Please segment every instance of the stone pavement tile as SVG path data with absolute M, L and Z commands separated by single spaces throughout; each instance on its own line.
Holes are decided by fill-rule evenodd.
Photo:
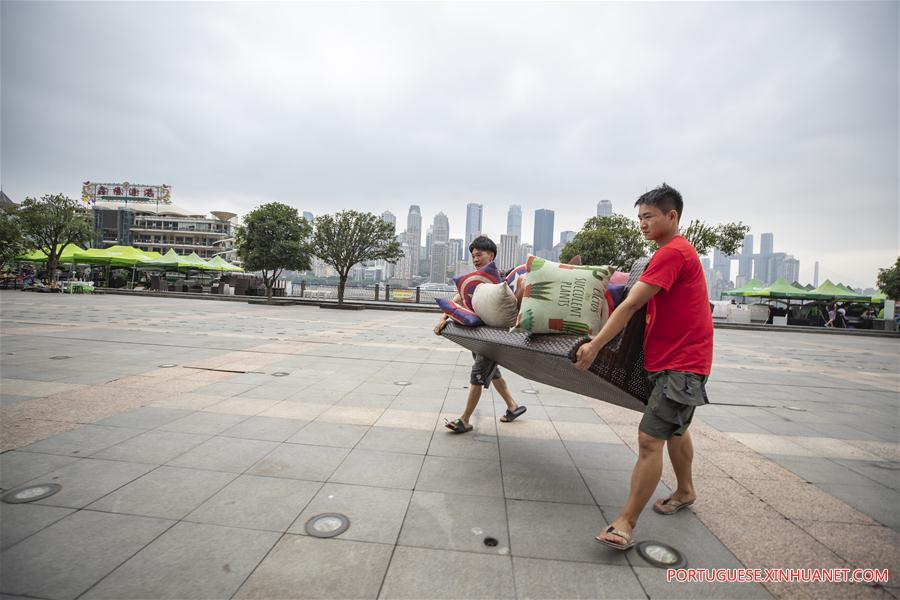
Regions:
M 215 435 L 239 423 L 247 418 L 246 416 L 236 415 L 221 414 L 206 412 L 196 412 L 159 427 L 160 430 L 198 434 Z
M 180 520 L 206 500 L 228 484 L 236 476 L 230 473 L 178 468 L 162 466 L 105 496 L 88 506 L 89 510 Z
M 339 539 L 320 539 L 309 536 L 285 535 L 275 546 L 235 595 L 235 599 L 308 598 L 376 598 L 391 558 L 392 546 Z
M 833 459 L 836 463 L 848 468 L 855 472 L 894 490 L 900 490 L 900 463 L 883 460 L 875 461 L 857 461 L 851 460 Z
M 818 521 L 795 520 L 798 526 L 856 568 L 870 568 L 879 569 L 888 568 L 891 574 L 900 573 L 900 533 L 887 527 L 844 524 Z
M 510 423 L 501 423 L 502 426 L 498 426 L 497 430 L 500 437 L 536 439 L 554 440 L 558 441 L 560 437 L 552 421 L 530 420 L 523 418 Z
M 345 515 L 350 521 L 350 528 L 340 535 L 341 539 L 388 544 L 392 545 L 396 543 L 409 503 L 412 491 L 404 490 L 326 483 L 290 527 L 289 533 L 306 535 L 305 526 L 307 521 L 317 515 L 327 513 L 337 513 Z
M 632 569 L 628 567 L 513 557 L 513 568 L 518 599 L 536 599 L 555 600 L 560 598 L 589 600 L 597 598 L 619 599 L 624 598 L 644 598 L 644 592 Z
M 462 435 L 457 435 L 442 427 L 438 427 L 433 433 L 427 452 L 429 456 L 440 456 L 499 461 L 498 437 L 475 433 Z
M 174 459 L 189 450 L 209 439 L 208 435 L 191 434 L 158 430 L 145 432 L 113 446 L 92 454 L 90 458 L 97 458 L 160 465 Z
M 503 497 L 503 483 L 501 477 L 500 463 L 495 460 L 483 460 L 427 456 L 422 467 L 416 486 L 417 490 L 481 496 Z
M 248 470 L 246 474 L 316 481 L 326 481 L 349 453 L 349 449 L 320 446 L 285 443 L 278 447 Z
M 610 505 L 623 507 L 629 494 L 632 471 L 588 469 L 581 468 L 580 471 L 597 505 Z M 666 497 L 671 493 L 668 487 L 661 481 L 656 488 L 650 502 L 654 502 L 656 498 Z
M 357 447 L 361 449 L 418 454 L 423 455 L 427 452 L 432 435 L 432 430 L 425 431 L 413 429 L 381 427 L 377 423 L 365 435 L 360 441 Z
M 188 521 L 207 523 L 233 527 L 284 532 L 321 487 L 321 483 L 289 479 L 243 475 L 232 481 L 214 496 L 198 507 L 184 519 Z
M 545 408 L 550 407 L 556 407 L 579 408 L 590 407 L 590 403 L 586 397 L 581 396 L 571 393 L 557 393 L 560 391 L 553 388 L 545 388 L 553 391 L 541 391 L 537 396 L 537 398 Z
M 244 399 L 250 399 L 269 400 L 273 403 L 285 400 L 297 393 L 297 381 L 290 381 L 291 377 L 286 377 L 281 380 L 289 380 L 284 383 L 264 383 L 261 385 L 248 382 L 248 385 L 256 385 L 247 391 L 238 395 L 237 398 Z
M 662 599 L 679 600 L 683 599 L 688 600 L 707 598 L 714 599 L 725 598 L 737 600 L 748 599 L 765 599 L 774 597 L 762 585 L 755 583 L 728 583 L 724 582 L 704 583 L 689 583 L 667 582 L 667 574 L 666 570 L 653 567 L 635 567 L 634 572 L 637 576 L 644 591 L 651 600 Z
M 900 505 L 898 499 L 897 491 L 877 484 L 868 487 L 851 485 L 835 484 L 817 484 L 826 493 L 837 498 L 834 502 L 842 501 L 853 507 L 854 518 L 867 519 L 855 511 L 859 511 L 879 523 L 900 531 Z M 798 518 L 809 518 L 801 516 Z
M 242 396 L 226 399 L 202 409 L 207 412 L 226 414 L 252 416 L 257 415 L 273 407 L 279 401 L 270 399 L 247 398 Z
M 479 554 L 420 548 L 397 547 L 386 575 L 380 597 L 414 599 L 428 598 L 441 599 L 472 598 L 494 599 L 501 598 L 516 598 L 510 556 L 487 556 Z
M 698 497 L 696 502 L 690 509 L 706 523 L 706 515 L 718 515 L 725 516 L 734 514 L 737 509 L 742 516 L 755 518 L 777 520 L 785 517 L 754 494 L 741 484 L 728 477 L 694 477 L 694 483 Z M 669 487 L 673 486 L 674 482 L 665 481 Z
M 501 497 L 493 498 L 417 491 L 413 493 L 398 541 L 399 545 L 504 555 L 509 553 L 509 540 L 507 528 L 505 500 Z M 498 542 L 493 546 L 488 546 L 483 542 L 487 536 Z
M 363 407 L 356 407 L 335 405 L 329 408 L 318 416 L 317 421 L 322 422 L 336 423 L 369 426 L 373 425 L 383 413 L 383 409 Z
M 19 449 L 23 451 L 72 456 L 87 456 L 140 434 L 144 430 L 119 427 L 105 427 L 94 425 L 85 425 Z
M 192 412 L 201 410 L 213 404 L 220 402 L 221 398 L 214 396 L 179 391 L 179 392 L 162 399 L 156 400 L 149 406 L 188 410 Z
M 503 462 L 502 473 L 504 492 L 507 498 L 576 504 L 594 504 L 594 500 L 578 470 L 573 466 Z
M 793 442 L 802 447 L 811 450 L 815 456 L 830 458 L 860 460 L 878 460 L 878 456 L 861 449 L 842 440 L 820 437 L 806 437 L 794 436 L 789 438 Z
M 603 423 L 602 419 L 594 412 L 592 408 L 578 408 L 555 406 L 547 406 L 543 407 L 546 413 L 553 422 L 557 421 L 581 423 L 598 424 Z
M 0 405 L 6 404 L 10 404 L 24 400 L 28 400 L 33 397 L 28 396 L 16 395 L 12 394 L 2 393 L 0 396 Z
M 31 379 L 24 379 L 2 378 L 0 381 L 0 386 L 5 394 L 9 394 L 36 398 L 49 396 L 81 389 L 85 387 L 84 385 L 36 381 Z
M 843 523 L 874 524 L 870 518 L 841 501 L 824 492 L 815 485 L 801 481 L 796 482 L 756 480 L 747 480 L 742 483 L 757 497 L 788 518 L 838 522 Z M 856 488 L 858 493 L 862 494 L 866 488 Z M 888 492 L 887 488 L 881 488 Z
M 665 516 L 654 513 L 648 502 L 648 507 L 643 511 L 638 522 L 634 537 L 635 541 L 652 540 L 666 543 L 683 552 L 691 568 L 739 568 L 743 566 L 727 547 L 689 510 L 684 510 L 674 515 Z M 622 505 L 613 506 L 600 506 L 605 518 L 611 522 L 617 517 Z M 628 554 L 629 562 L 635 567 L 653 567 L 635 552 Z M 651 504 L 659 496 L 655 495 L 650 499 Z
M 227 381 L 219 381 L 197 387 L 191 390 L 201 394 L 217 396 L 221 398 L 227 398 L 240 395 L 249 391 L 257 386 L 249 384 L 241 384 L 231 383 Z
M 173 466 L 241 473 L 248 469 L 280 445 L 276 442 L 223 437 L 214 437 L 209 440 L 184 453 L 167 464 Z
M 43 529 L 49 525 L 72 513 L 74 509 L 52 507 L 26 503 L 18 504 L 0 503 L 0 550 L 4 550 Z
M 752 423 L 746 419 L 737 416 L 727 415 L 714 415 L 710 414 L 709 407 L 703 407 L 702 421 L 720 431 L 725 432 L 765 434 L 772 433 L 760 426 Z
M 63 488 L 55 495 L 36 501 L 42 505 L 76 508 L 81 508 L 141 476 L 153 469 L 153 465 L 94 459 L 83 459 L 64 466 L 26 483 L 25 485 L 44 483 L 57 483 Z
M 392 397 L 397 396 L 400 392 L 402 387 L 392 383 L 383 383 L 375 382 L 371 378 L 361 387 L 361 391 L 366 394 L 373 395 L 378 395 Z
M 67 600 L 73 600 L 118 566 L 121 562 L 147 544 L 168 528 L 173 522 L 157 519 L 84 511 L 79 511 L 57 522 L 4 552 L 0 556 L 0 564 L 3 574 L 0 589 L 6 593 Z
M 536 465 L 545 465 L 574 466 L 573 460 L 562 441 L 558 440 L 528 439 L 503 437 L 499 439 L 500 447 L 500 456 L 503 463 L 514 462 Z
M 801 480 L 813 483 L 832 483 L 869 486 L 873 485 L 873 480 L 848 467 L 838 463 L 831 459 L 819 457 L 789 457 L 776 455 L 771 459 L 791 472 Z
M 846 443 L 877 456 L 884 460 L 896 462 L 900 462 L 900 443 L 894 442 L 874 442 L 854 440 L 848 440 Z
M 694 478 L 712 479 L 715 478 L 726 478 L 729 476 L 725 472 L 708 459 L 706 459 L 704 454 L 695 452 L 692 464 L 692 473 Z M 671 487 L 676 486 L 676 479 L 672 465 L 667 453 L 663 460 L 663 471 L 662 480 Z
M 151 406 L 147 406 L 118 414 L 97 422 L 93 425 L 136 428 L 141 429 L 153 429 L 189 415 L 191 411 Z
M 318 390 L 314 391 L 304 388 L 287 397 L 285 400 L 290 402 L 312 404 L 322 405 L 327 407 L 337 404 L 346 394 L 347 392 Z
M 284 442 L 309 423 L 307 421 L 281 418 L 258 416 L 252 416 L 222 432 L 219 436 L 280 442 Z
M 713 534 L 748 568 L 841 568 L 846 566 L 846 562 L 826 546 L 818 541 L 790 520 L 783 518 L 772 519 L 753 517 L 734 511 L 730 514 L 704 514 L 700 518 Z
M 428 397 L 402 396 L 395 396 L 388 408 L 395 410 L 421 411 L 428 412 L 439 412 L 445 404 L 445 399 L 440 394 Z M 454 404 L 458 406 L 464 406 L 465 401 L 464 399 Z
M 702 453 L 702 458 L 712 463 L 727 475 L 739 481 L 743 481 L 747 479 L 760 479 L 795 482 L 799 479 L 796 474 L 778 464 L 779 460 L 767 458 L 753 452 L 738 453 L 723 451 L 706 451 Z
M 765 584 L 766 589 L 777 598 L 785 598 L 811 600 L 819 600 L 823 598 L 838 598 L 850 600 L 864 599 L 881 600 L 892 600 L 890 590 L 883 588 L 876 588 L 870 585 L 851 583 L 800 583 L 790 582 L 788 583 L 769 583 Z
M 267 410 L 260 414 L 260 416 L 276 417 L 281 418 L 289 418 L 309 421 L 315 419 L 331 406 L 327 404 L 288 401 L 278 403 Z
M 342 397 L 336 402 L 336 406 L 351 406 L 364 407 L 378 409 L 387 409 L 391 404 L 394 398 L 393 396 L 376 395 L 363 392 L 350 392 Z
M 812 457 L 817 455 L 813 450 L 799 445 L 787 437 L 768 434 L 736 433 L 729 433 L 729 435 L 748 448 L 765 455 L 807 456 Z
M 600 418 L 606 423 L 611 425 L 614 424 L 630 426 L 632 431 L 636 431 L 643 413 L 596 400 L 590 399 L 589 405 Z
M 181 522 L 147 546 L 105 578 L 86 594 L 83 598 L 119 600 L 130 598 L 183 598 L 228 599 L 233 594 L 277 541 L 280 534 L 276 533 Z
M 370 428 L 365 425 L 358 425 L 315 421 L 309 424 L 287 440 L 288 443 L 352 448 L 356 446 Z
M 620 442 L 616 444 L 584 442 L 565 441 L 565 446 L 576 466 L 581 469 L 622 470 L 631 473 L 637 461 L 637 455 L 628 447 Z
M 3 413 L 4 406 L 0 406 L 0 452 L 17 449 L 61 433 L 77 428 L 79 424 L 60 421 L 23 418 L 7 418 Z
M 75 457 L 16 451 L 0 453 L 0 490 L 9 490 L 59 468 L 79 460 Z
M 515 500 L 507 499 L 507 505 L 511 554 L 518 557 L 542 558 L 569 561 L 611 564 L 624 566 L 628 564 L 624 554 L 594 541 L 594 537 L 608 526 L 599 508 L 594 506 Z
M 559 421 L 554 421 L 554 425 L 560 437 L 563 441 L 600 443 L 615 444 L 621 444 L 622 440 L 619 437 L 608 425 L 601 423 L 590 423 Z
M 432 412 L 400 410 L 391 408 L 384 411 L 375 423 L 374 427 L 386 427 L 410 429 L 414 429 L 430 432 L 434 430 L 438 415 L 437 411 Z
M 327 481 L 331 482 L 403 489 L 413 489 L 415 485 L 424 457 L 418 455 L 389 453 L 357 449 L 352 451 Z

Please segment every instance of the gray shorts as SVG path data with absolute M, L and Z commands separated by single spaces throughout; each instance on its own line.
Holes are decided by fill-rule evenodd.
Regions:
M 474 352 L 472 352 L 474 363 L 471 370 L 470 381 L 470 385 L 480 385 L 487 389 L 492 381 L 501 377 L 501 374 L 496 362 Z
M 695 407 L 709 403 L 704 384 L 709 376 L 677 371 L 648 372 L 648 379 L 654 384 L 642 419 L 639 426 L 639 430 L 657 439 L 669 440 L 673 435 L 681 436 L 691 423 Z

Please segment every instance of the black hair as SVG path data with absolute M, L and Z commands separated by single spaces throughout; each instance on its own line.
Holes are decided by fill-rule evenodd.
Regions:
M 676 190 L 664 183 L 659 187 L 647 192 L 639 197 L 633 206 L 647 205 L 656 207 L 665 214 L 672 210 L 676 210 L 679 222 L 682 215 L 683 207 L 683 202 L 681 194 Z
M 475 249 L 493 253 L 496 259 L 497 253 L 497 246 L 488 236 L 478 236 L 469 244 L 469 251 L 470 255 Z

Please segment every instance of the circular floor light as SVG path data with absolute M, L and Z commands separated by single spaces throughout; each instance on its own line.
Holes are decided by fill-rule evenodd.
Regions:
M 646 561 L 657 568 L 666 569 L 678 569 L 687 567 L 687 561 L 683 555 L 676 549 L 664 543 L 653 541 L 643 541 L 636 544 L 636 549 L 639 555 Z
M 533 389 L 524 389 L 520 391 L 525 394 L 530 394 L 534 395 L 538 394 L 538 391 Z
M 784 408 L 788 410 L 799 412 L 806 412 L 806 409 L 799 407 L 787 405 L 784 405 Z
M 309 535 L 320 538 L 328 538 L 335 537 L 346 531 L 350 525 L 349 519 L 344 515 L 336 513 L 326 513 L 315 516 L 308 520 L 305 526 L 305 530 Z
M 12 490 L 2 496 L 2 501 L 6 503 L 14 504 L 31 502 L 45 498 L 54 495 L 62 489 L 61 485 L 49 483 L 51 484 L 41 484 L 33 485 Z
M 394 384 L 400 386 L 407 386 L 411 385 L 411 382 L 407 381 L 395 381 Z
M 176 367 L 179 365 L 175 364 L 162 364 L 157 366 L 160 368 L 171 368 Z
M 277 377 L 282 377 L 287 376 L 291 373 L 285 372 L 276 372 L 272 373 L 272 376 Z

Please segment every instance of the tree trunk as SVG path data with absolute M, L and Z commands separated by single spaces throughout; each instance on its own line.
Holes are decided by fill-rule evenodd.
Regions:
M 267 302 L 271 303 L 272 297 L 272 292 L 273 282 L 268 282 L 267 280 L 266 284 Z
M 47 266 L 47 271 L 48 285 L 52 287 L 56 283 L 57 275 L 58 257 L 48 257 Z
M 339 305 L 343 304 L 343 300 L 345 288 L 347 277 L 346 275 L 341 275 L 340 277 L 338 289 L 338 301 Z

